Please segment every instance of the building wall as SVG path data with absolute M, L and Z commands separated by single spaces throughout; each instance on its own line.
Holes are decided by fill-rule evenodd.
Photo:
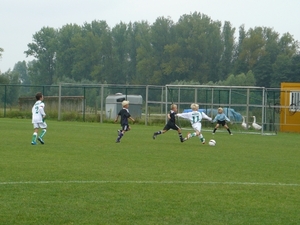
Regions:
M 280 131 L 287 132 L 300 132 L 300 83 L 281 83 L 280 106 L 281 104 L 280 123 Z

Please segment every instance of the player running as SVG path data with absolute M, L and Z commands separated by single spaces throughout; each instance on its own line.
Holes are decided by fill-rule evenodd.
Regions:
M 158 131 L 153 134 L 153 139 L 156 139 L 157 135 L 163 134 L 169 130 L 172 129 L 177 131 L 178 133 L 179 138 L 181 142 L 184 142 L 184 138 L 182 136 L 181 130 L 179 126 L 176 123 L 176 119 L 175 115 L 177 114 L 177 106 L 176 104 L 172 104 L 171 107 L 171 109 L 167 115 L 168 119 L 168 121 L 164 128 L 163 129 Z
M 38 139 L 41 144 L 44 144 L 44 142 L 43 138 L 46 133 L 47 126 L 46 122 L 44 122 L 46 115 L 45 110 L 44 112 L 45 105 L 43 101 L 44 98 L 42 93 L 40 92 L 38 92 L 35 97 L 36 97 L 37 102 L 33 105 L 32 110 L 32 123 L 34 128 L 34 132 L 32 136 L 32 139 L 31 144 L 33 145 L 37 145 L 36 138 L 37 140 Z M 42 131 L 39 137 L 38 138 L 37 139 L 39 129 L 40 127 L 42 130 Z
M 115 120 L 116 123 L 120 117 L 121 130 L 118 130 L 118 136 L 116 140 L 116 143 L 120 143 L 120 141 L 124 134 L 131 129 L 129 125 L 128 120 L 129 119 L 134 122 L 136 121 L 131 117 L 131 116 L 128 109 L 129 107 L 129 101 L 123 101 L 122 103 L 122 107 L 123 107 L 119 112 Z
M 205 139 L 202 134 L 201 131 L 202 125 L 201 123 L 202 119 L 206 119 L 210 121 L 213 120 L 203 112 L 199 112 L 199 105 L 195 103 L 194 102 L 191 106 L 192 112 L 182 113 L 177 114 L 178 117 L 189 120 L 195 132 L 191 133 L 188 133 L 187 137 L 184 139 L 187 140 L 191 138 L 196 136 L 199 137 L 199 138 L 203 145 L 204 143 L 205 145 Z

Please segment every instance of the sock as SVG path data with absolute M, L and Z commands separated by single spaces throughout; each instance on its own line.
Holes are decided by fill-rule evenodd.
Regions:
M 178 134 L 181 141 L 183 141 L 183 138 L 181 133 Z
M 218 128 L 214 128 L 213 133 L 215 133 L 217 129 Z
M 191 137 L 195 137 L 196 135 L 195 131 L 194 133 L 191 134 Z
M 226 130 L 230 133 L 228 134 L 231 134 L 231 132 L 229 128 Z
M 34 132 L 32 138 L 32 142 L 36 142 L 37 134 L 38 133 Z
M 46 129 L 43 129 L 39 137 L 42 138 L 43 138 L 46 132 Z
M 205 140 L 202 134 L 200 134 L 199 137 L 201 142 L 205 142 L 203 141 Z
M 162 132 L 161 130 L 156 132 L 155 131 L 154 135 L 158 135 L 163 133 Z
M 123 133 L 121 131 L 117 139 L 118 140 L 119 140 L 123 137 Z

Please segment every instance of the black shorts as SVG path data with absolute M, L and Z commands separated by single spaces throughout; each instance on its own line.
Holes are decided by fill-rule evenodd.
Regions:
M 171 130 L 169 129 L 178 130 L 181 128 L 174 123 L 167 123 L 163 129 L 164 130 Z
M 127 124 L 122 124 L 121 126 L 122 130 L 127 131 L 130 129 L 129 125 Z
M 226 125 L 226 121 L 224 120 L 222 121 L 218 120 L 217 123 L 223 126 Z

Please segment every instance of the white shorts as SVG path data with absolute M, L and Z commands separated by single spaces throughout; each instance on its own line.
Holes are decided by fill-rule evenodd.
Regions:
M 47 126 L 46 122 L 43 122 L 39 123 L 33 123 L 33 125 L 34 129 L 43 128 L 41 129 L 46 129 L 47 127 Z
M 192 126 L 195 132 L 196 131 L 201 132 L 201 130 L 202 124 L 199 122 L 192 124 Z

